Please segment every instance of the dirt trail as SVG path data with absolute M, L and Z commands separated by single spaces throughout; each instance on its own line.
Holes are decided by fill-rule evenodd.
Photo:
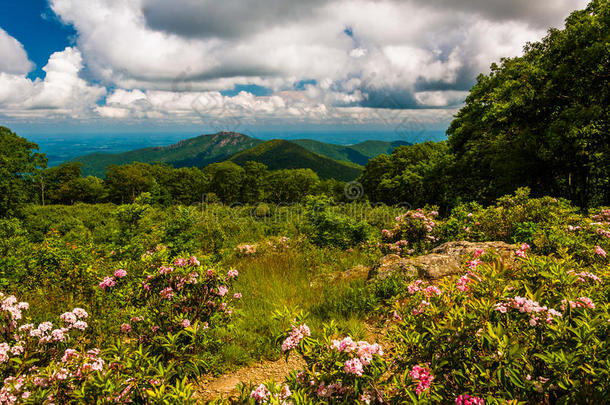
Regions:
M 293 352 L 290 356 L 287 363 L 284 357 L 276 361 L 266 361 L 249 366 L 216 378 L 204 379 L 199 385 L 198 396 L 203 402 L 213 400 L 217 398 L 221 395 L 226 398 L 237 393 L 236 385 L 240 383 L 246 383 L 251 382 L 257 385 L 269 380 L 273 380 L 280 383 L 293 371 L 301 369 L 305 364 L 301 357 Z

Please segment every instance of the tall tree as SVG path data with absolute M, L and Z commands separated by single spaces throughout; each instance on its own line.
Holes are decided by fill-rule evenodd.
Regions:
M 35 143 L 29 142 L 24 138 L 20 137 L 5 127 L 0 126 L 0 216 L 7 216 L 13 214 L 18 205 L 27 201 L 32 197 L 32 190 L 35 189 L 33 185 L 36 173 L 41 169 L 46 167 L 47 160 L 43 154 L 37 153 L 38 147 Z
M 575 12 L 570 15 L 563 30 L 552 29 L 542 41 L 527 45 L 523 57 L 503 59 L 500 65 L 493 64 L 490 75 L 480 75 L 465 104 L 448 130 L 450 148 L 456 154 L 458 171 L 463 174 L 461 194 L 488 201 L 512 191 L 518 186 L 530 186 L 534 195 L 551 194 L 571 198 L 585 208 L 592 204 L 609 203 L 610 155 L 610 19 L 610 3 L 606 0 L 593 0 L 585 10 Z

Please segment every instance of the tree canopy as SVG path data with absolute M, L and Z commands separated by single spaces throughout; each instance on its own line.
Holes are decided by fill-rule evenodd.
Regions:
M 29 199 L 35 175 L 39 169 L 46 167 L 47 160 L 43 154 L 37 153 L 38 147 L 35 143 L 30 142 L 14 133 L 7 128 L 0 126 L 0 168 L 0 216 L 5 216 L 12 213 L 15 207 Z
M 610 153 L 610 3 L 606 0 L 593 0 L 586 9 L 572 13 L 566 21 L 565 30 L 551 29 L 542 41 L 528 44 L 522 57 L 503 59 L 499 65 L 493 64 L 489 75 L 480 75 L 463 108 L 452 123 L 448 131 L 451 152 L 455 154 L 457 171 L 461 175 L 460 194 L 487 201 L 512 191 L 518 186 L 529 186 L 536 195 L 550 194 L 569 198 L 584 207 L 609 201 Z

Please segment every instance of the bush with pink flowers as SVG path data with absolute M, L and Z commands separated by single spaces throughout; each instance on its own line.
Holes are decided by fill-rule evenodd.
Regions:
M 439 240 L 439 232 L 438 223 L 436 219 L 438 212 L 433 210 L 416 209 L 418 210 L 411 210 L 395 218 L 396 222 L 392 229 L 383 229 L 381 234 L 383 242 L 379 245 L 385 253 L 406 256 L 423 253 L 436 245 Z

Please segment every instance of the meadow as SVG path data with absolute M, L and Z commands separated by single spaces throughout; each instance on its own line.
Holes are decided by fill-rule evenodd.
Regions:
M 288 379 L 256 387 L 244 384 L 240 395 L 217 400 L 224 403 L 475 403 L 602 403 L 608 400 L 608 335 L 610 324 L 607 283 L 609 269 L 606 253 L 610 248 L 610 210 L 599 208 L 585 214 L 562 199 L 529 197 L 525 188 L 486 207 L 473 203 L 460 205 L 442 219 L 431 206 L 419 211 L 360 203 L 335 205 L 325 197 L 310 197 L 301 204 L 280 207 L 269 205 L 229 207 L 218 204 L 162 209 L 142 202 L 126 205 L 25 206 L 17 218 L 0 220 L 0 275 L 3 323 L 0 365 L 4 384 L 0 392 L 0 403 L 196 403 L 198 382 L 205 376 L 216 375 L 267 359 L 275 360 L 295 350 L 307 363 L 303 370 L 295 370 Z M 423 255 L 442 243 L 455 240 L 502 241 L 514 244 L 518 261 L 509 268 L 490 251 L 463 258 L 463 274 L 430 281 L 407 273 L 368 281 L 365 273 L 349 270 L 370 267 L 388 253 L 406 257 Z

